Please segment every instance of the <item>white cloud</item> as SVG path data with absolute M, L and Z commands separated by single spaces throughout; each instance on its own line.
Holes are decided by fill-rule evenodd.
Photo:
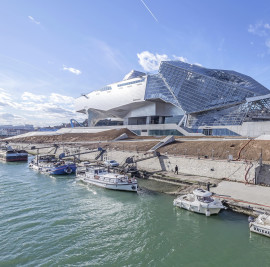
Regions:
M 264 43 L 267 48 L 269 53 L 270 53 L 270 25 L 269 23 L 265 23 L 261 21 L 253 25 L 251 23 L 248 28 L 248 32 L 250 32 L 252 34 L 256 35 L 260 37 L 264 40 Z
M 21 97 L 24 101 L 33 100 L 31 101 L 38 102 L 42 102 L 45 98 L 46 100 L 46 96 L 42 95 L 39 95 L 28 92 L 24 92 Z
M 73 97 L 60 94 L 56 93 L 52 93 L 48 95 L 44 95 L 36 94 L 28 92 L 24 92 L 21 96 L 17 97 L 11 94 L 10 95 L 6 89 L 0 88 L 0 110 L 3 112 L 0 112 L 0 122 L 14 125 L 18 124 L 33 124 L 37 126 L 55 125 L 59 125 L 62 123 L 66 123 L 72 118 L 82 121 L 85 119 L 85 116 L 80 114 L 76 113 L 74 107 L 74 99 Z
M 66 67 L 64 64 L 63 66 L 63 70 L 66 70 L 74 74 L 79 75 L 81 74 L 81 71 L 77 69 L 70 67 Z
M 154 54 L 148 51 L 144 51 L 142 52 L 137 54 L 137 56 L 139 59 L 139 63 L 143 68 L 146 71 L 153 71 L 158 70 L 159 66 L 161 61 L 165 61 L 170 59 L 169 58 L 167 55 Z
M 11 99 L 11 93 L 10 95 L 7 91 L 2 88 L 0 88 L 0 103 L 2 106 L 7 105 L 9 105 L 7 104 L 11 101 L 12 97 Z
M 58 111 L 63 110 L 70 112 L 76 112 L 73 110 L 74 104 L 74 100 L 76 100 L 72 97 L 59 94 L 55 93 L 51 93 L 51 94 L 47 96 L 43 95 L 37 95 L 32 93 L 26 92 L 24 92 L 21 97 L 22 101 L 18 102 L 13 102 L 12 105 L 14 108 L 26 111 L 40 111 L 44 113 L 54 113 Z
M 270 24 L 264 24 L 263 22 L 259 22 L 257 23 L 252 25 L 251 23 L 248 28 L 248 32 L 253 33 L 251 34 L 257 35 L 263 37 L 261 36 L 265 36 L 267 35 L 268 25 Z
M 142 52 L 137 54 L 138 60 L 139 58 L 139 63 L 143 68 L 146 71 L 155 71 L 159 69 L 159 64 L 160 66 L 161 61 L 167 61 L 171 60 L 171 59 L 168 55 L 164 54 L 163 55 L 159 54 L 154 54 L 148 51 L 144 51 Z M 188 62 L 187 58 L 180 56 L 173 55 L 172 57 L 172 60 L 179 60 L 186 63 Z M 202 65 L 198 63 L 194 63 L 197 64 L 195 65 L 202 66 Z
M 20 123 L 24 122 L 24 118 L 20 116 L 9 113 L 5 113 L 7 112 L 3 113 L 0 113 L 0 119 L 1 123 L 6 124 L 14 124 L 12 125 L 18 124 L 22 124 Z
M 34 23 L 38 25 L 40 24 L 40 22 L 36 20 L 31 16 L 28 16 L 29 19 Z
M 50 102 L 58 104 L 64 104 L 62 103 L 68 104 L 72 104 L 72 106 L 75 100 L 73 97 L 61 95 L 62 94 L 52 93 L 50 96 Z
M 177 56 L 173 55 L 173 59 L 176 60 L 177 60 L 187 63 L 188 61 L 186 60 L 188 59 L 181 56 Z
M 264 23 L 264 27 L 265 29 L 269 29 L 270 31 L 270 26 L 267 22 L 265 25 Z
M 15 115 L 14 115 L 10 113 L 1 113 L 0 116 L 1 118 L 6 120 L 18 118 L 18 119 L 22 118 L 22 117 Z

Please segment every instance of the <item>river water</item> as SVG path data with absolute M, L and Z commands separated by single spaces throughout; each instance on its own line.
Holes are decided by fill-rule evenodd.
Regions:
M 177 208 L 172 206 L 173 196 L 143 190 L 138 193 L 118 192 L 85 185 L 75 181 L 74 175 L 64 178 L 45 176 L 28 169 L 27 165 L 23 163 L 0 163 L 0 266 L 173 266 L 270 266 L 270 239 L 256 234 L 250 234 L 248 227 L 247 216 L 225 211 L 216 216 L 208 217 Z

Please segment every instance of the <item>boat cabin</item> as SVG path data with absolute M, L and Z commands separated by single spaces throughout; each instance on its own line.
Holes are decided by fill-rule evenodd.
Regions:
M 95 175 L 103 175 L 107 173 L 107 170 L 105 168 L 101 167 L 96 167 L 90 166 L 89 170 L 88 168 L 88 173 Z
M 205 203 L 209 203 L 214 201 L 215 200 L 211 197 L 212 195 L 212 193 L 206 190 L 200 189 L 201 188 L 194 190 L 193 193 L 197 199 L 199 201 Z
M 36 155 L 35 159 L 32 159 L 31 163 L 34 164 L 38 164 L 42 162 L 43 163 L 53 163 L 57 162 L 57 158 L 56 160 L 55 155 L 40 155 L 42 156 Z

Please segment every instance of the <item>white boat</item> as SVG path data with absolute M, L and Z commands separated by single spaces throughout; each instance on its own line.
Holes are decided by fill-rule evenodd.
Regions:
M 86 166 L 83 168 L 78 168 L 76 173 L 76 177 L 81 181 L 90 184 L 94 185 L 108 189 L 117 190 L 128 191 L 137 192 L 137 180 L 133 178 L 129 178 L 128 176 L 117 173 L 110 173 L 104 168 L 102 167 Z
M 255 219 L 251 217 L 249 219 L 249 225 L 250 231 L 263 235 L 270 237 L 270 215 L 265 214 L 261 214 Z
M 204 214 L 207 216 L 209 216 L 213 214 L 218 214 L 221 209 L 225 209 L 225 208 L 220 200 L 212 198 L 212 193 L 208 191 L 201 189 L 195 189 L 192 194 L 183 195 L 176 198 L 173 203 L 174 205 L 194 212 Z

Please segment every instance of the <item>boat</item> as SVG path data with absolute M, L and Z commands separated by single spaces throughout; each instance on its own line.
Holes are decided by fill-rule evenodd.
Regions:
M 44 174 L 57 175 L 75 174 L 77 166 L 75 162 L 58 159 L 53 155 L 37 155 L 29 164 L 29 168 L 30 168 Z
M 94 185 L 108 189 L 126 191 L 137 192 L 138 187 L 137 184 L 137 180 L 133 178 L 129 178 L 127 175 L 116 173 L 112 173 L 108 172 L 106 168 L 98 166 L 88 165 L 85 166 L 77 169 L 76 173 L 76 177 L 81 181 L 85 183 Z
M 270 237 L 270 215 L 264 214 L 260 214 L 256 219 L 252 217 L 249 217 L 249 227 L 251 232 L 254 232 L 265 236 Z
M 28 152 L 24 150 L 17 149 L 13 149 L 7 142 L 6 144 L 1 146 L 0 149 L 0 160 L 7 162 L 17 162 L 28 161 Z
M 198 213 L 204 214 L 207 216 L 209 216 L 213 214 L 217 214 L 219 213 L 221 209 L 225 209 L 221 201 L 212 197 L 212 193 L 206 190 L 200 188 L 195 190 L 194 190 L 192 194 L 188 194 L 181 196 L 177 197 L 173 202 L 174 205 L 184 209 Z

